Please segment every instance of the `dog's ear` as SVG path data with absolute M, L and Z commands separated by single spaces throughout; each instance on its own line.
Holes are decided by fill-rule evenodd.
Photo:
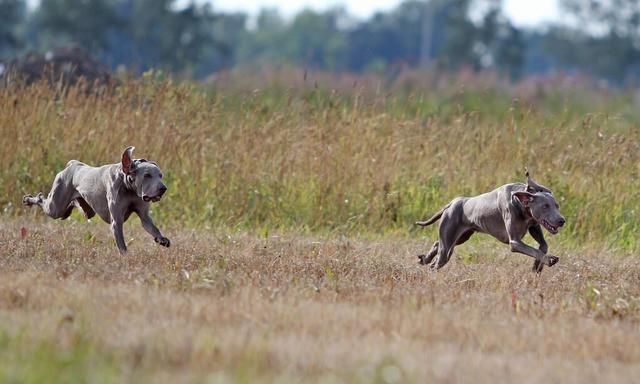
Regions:
M 529 205 L 535 198 L 534 194 L 524 191 L 519 191 L 517 192 L 513 192 L 512 195 L 513 196 L 525 207 Z
M 542 192 L 553 193 L 548 188 L 539 184 L 532 179 L 529 172 L 527 168 L 525 166 L 525 174 L 527 178 L 527 190 L 534 193 L 537 192 Z
M 132 170 L 133 163 L 132 154 L 132 153 L 135 148 L 136 147 L 130 146 L 125 149 L 122 155 L 121 165 L 122 169 L 122 170 L 125 174 L 129 174 Z

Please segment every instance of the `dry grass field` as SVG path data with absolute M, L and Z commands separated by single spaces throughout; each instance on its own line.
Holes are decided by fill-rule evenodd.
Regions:
M 640 202 L 640 119 L 633 95 L 579 87 L 520 94 L 518 89 L 478 83 L 471 88 L 435 86 L 427 93 L 357 89 L 332 91 L 304 84 L 295 88 L 274 84 L 253 90 L 217 88 L 201 90 L 192 85 L 153 80 L 147 76 L 98 99 L 73 90 L 62 96 L 43 86 L 0 89 L 0 219 L 0 382 L 22 383 L 67 382 L 116 383 L 169 382 L 251 383 L 272 382 L 370 383 L 636 382 L 640 376 L 640 223 L 637 210 Z M 457 249 L 451 263 L 437 273 L 418 265 L 416 256 L 436 239 L 435 227 L 417 231 L 410 223 L 428 215 L 457 195 L 476 194 L 506 182 L 523 180 L 523 165 L 531 167 L 537 180 L 553 189 L 569 222 L 557 237 L 546 236 L 560 263 L 538 275 L 531 272 L 532 260 L 481 234 Z M 72 157 L 93 164 L 115 162 L 126 145 L 136 145 L 138 155 L 160 162 L 170 191 L 152 210 L 158 225 L 173 242 L 169 249 L 156 246 L 135 217 L 124 227 L 130 254 L 118 255 L 107 224 L 75 214 L 67 221 L 48 220 L 39 210 L 20 207 L 23 193 L 47 192 L 53 176 Z
M 133 225 L 127 227 L 132 243 L 130 255 L 122 258 L 115 250 L 106 225 L 77 222 L 44 224 L 28 222 L 27 237 L 21 238 L 22 219 L 2 224 L 0 242 L 2 249 L 0 291 L 0 377 L 3 382 L 240 382 L 375 382 L 386 383 L 425 382 L 512 382 L 535 383 L 635 382 L 640 374 L 640 262 L 635 256 L 621 257 L 599 250 L 560 250 L 561 262 L 538 276 L 530 272 L 530 258 L 512 254 L 488 240 L 472 242 L 443 270 L 435 274 L 416 264 L 415 252 L 424 246 L 421 241 L 401 239 L 365 240 L 287 235 L 262 238 L 242 233 L 167 230 L 176 245 L 168 250 L 151 245 L 148 235 Z

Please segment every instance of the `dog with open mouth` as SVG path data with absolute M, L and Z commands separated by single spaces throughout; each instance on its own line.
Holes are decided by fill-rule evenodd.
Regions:
M 89 219 L 97 215 L 110 224 L 117 246 L 121 253 L 126 253 L 127 249 L 123 232 L 123 224 L 134 212 L 139 216 L 144 229 L 153 236 L 156 242 L 165 247 L 170 247 L 170 240 L 163 235 L 154 223 L 150 215 L 150 204 L 161 200 L 168 189 L 162 180 L 163 174 L 157 163 L 143 159 L 132 159 L 133 146 L 125 149 L 119 163 L 93 167 L 76 160 L 69 161 L 64 169 L 56 175 L 51 190 L 46 198 L 40 192 L 37 196 L 27 195 L 23 196 L 23 204 L 28 206 L 37 205 L 49 216 L 55 219 L 67 219 L 74 208 L 78 208 Z
M 440 219 L 439 238 L 432 246 L 428 253 L 418 256 L 420 263 L 438 269 L 444 266 L 449 260 L 456 245 L 463 244 L 476 232 L 489 234 L 505 244 L 509 244 L 512 252 L 518 252 L 534 258 L 533 270 L 540 273 L 544 266 L 552 266 L 558 262 L 558 257 L 547 254 L 548 246 L 544 238 L 542 227 L 554 236 L 567 221 L 560 213 L 559 205 L 550 189 L 535 182 L 526 170 L 527 183 L 513 183 L 504 185 L 492 191 L 473 197 L 459 197 L 453 200 L 428 220 L 416 222 L 416 225 L 425 226 L 431 225 Z M 527 232 L 540 244 L 538 250 L 521 241 Z

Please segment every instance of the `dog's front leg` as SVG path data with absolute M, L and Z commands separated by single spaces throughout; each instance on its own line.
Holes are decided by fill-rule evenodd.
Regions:
M 113 194 L 108 192 L 107 195 L 107 199 L 108 207 L 111 218 L 111 228 L 118 248 L 121 254 L 126 254 L 127 248 L 124 238 L 123 230 L 124 216 L 122 210 L 118 208 L 115 197 L 113 199 Z
M 509 243 L 511 248 L 511 251 L 521 253 L 533 257 L 538 261 L 548 266 L 552 266 L 559 261 L 559 257 L 544 254 L 543 252 L 528 245 L 519 240 L 512 239 Z
M 540 225 L 535 225 L 529 228 L 529 232 L 532 237 L 539 245 L 539 250 L 545 254 L 546 254 L 548 250 L 548 246 L 544 238 L 544 234 Z M 533 264 L 533 271 L 540 273 L 543 269 L 544 265 L 540 260 L 536 259 Z
M 147 204 L 146 206 L 142 207 L 136 211 L 141 221 L 143 228 L 150 234 L 154 237 L 154 241 L 161 245 L 165 247 L 170 247 L 170 240 L 162 235 L 160 231 L 155 225 L 149 213 L 149 208 Z
M 532 247 L 524 243 L 522 239 L 526 233 L 527 229 L 517 225 L 517 220 L 515 223 L 510 214 L 506 214 L 504 217 L 505 226 L 507 230 L 507 234 L 509 239 L 509 244 L 512 252 L 521 253 L 533 257 L 539 262 L 549 266 L 556 264 L 559 260 L 559 258 L 555 256 L 547 255 L 541 250 Z
M 127 254 L 127 249 L 126 244 L 124 239 L 123 228 L 123 220 L 120 218 L 117 219 L 112 217 L 111 226 L 112 231 L 118 248 L 121 254 Z
M 538 249 L 545 254 L 547 253 L 548 249 L 548 244 L 547 244 L 543 234 L 542 228 L 538 225 L 535 225 L 529 228 L 529 232 L 533 239 L 539 244 L 539 248 Z

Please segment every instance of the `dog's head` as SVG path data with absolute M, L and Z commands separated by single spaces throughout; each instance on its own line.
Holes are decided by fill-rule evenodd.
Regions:
M 552 234 L 557 234 L 559 230 L 566 222 L 565 218 L 560 214 L 559 205 L 552 194 L 548 192 L 539 192 L 531 193 L 527 191 L 512 192 L 512 196 L 520 202 L 526 212 L 531 215 L 536 222 L 544 227 Z
M 122 154 L 121 167 L 123 174 L 124 172 L 126 182 L 129 188 L 135 191 L 136 194 L 146 202 L 155 202 L 159 201 L 167 190 L 166 186 L 162 181 L 163 175 L 158 165 L 154 162 L 143 159 L 132 159 L 132 153 L 135 147 L 127 147 Z

